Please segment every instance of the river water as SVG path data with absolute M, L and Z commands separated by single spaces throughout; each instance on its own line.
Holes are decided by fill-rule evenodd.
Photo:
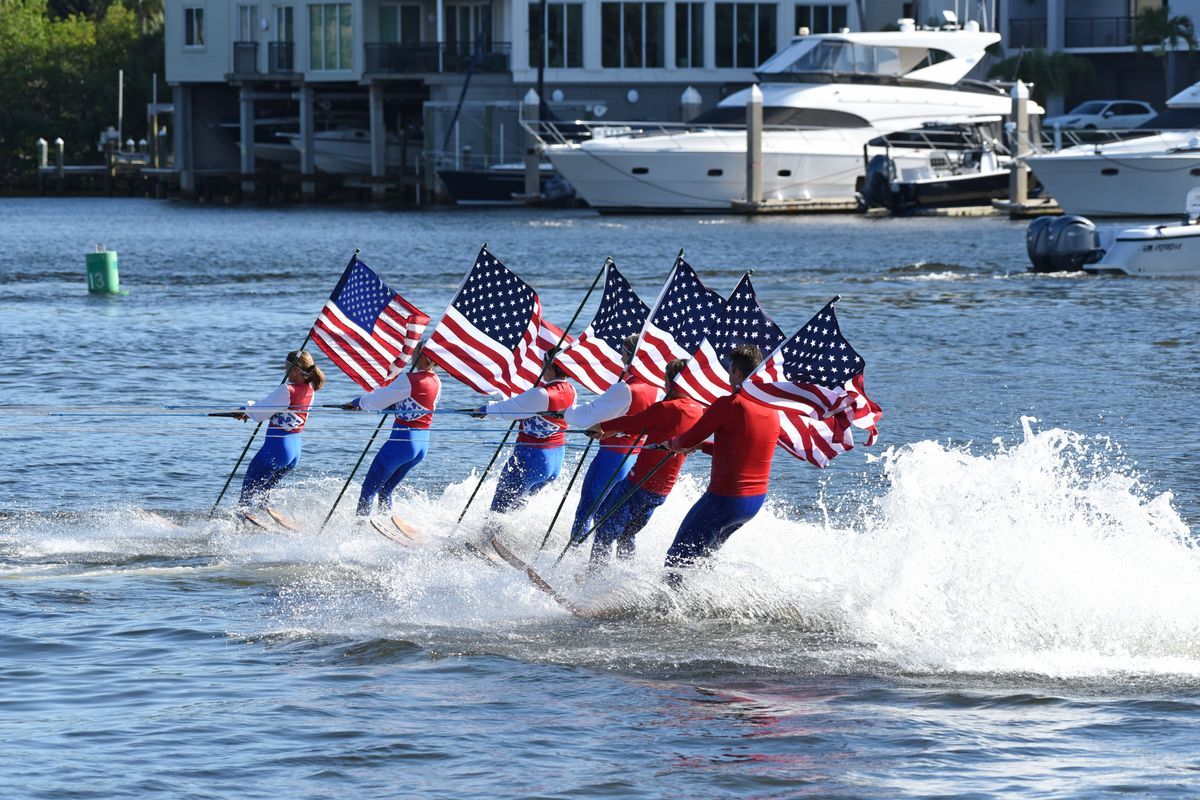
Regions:
M 1200 282 L 1025 274 L 1024 225 L 997 219 L 599 217 L 590 212 L 225 208 L 125 199 L 0 199 L 0 782 L 10 797 L 990 797 L 1192 796 L 1200 793 L 1200 586 L 1197 380 L 1200 361 Z M 727 293 L 750 267 L 764 307 L 790 333 L 837 293 L 843 332 L 866 359 L 869 393 L 885 408 L 879 443 L 844 455 L 823 471 L 778 454 L 769 506 L 675 597 L 658 588 L 658 566 L 680 520 L 704 486 L 705 457 L 693 456 L 685 479 L 639 539 L 638 558 L 602 580 L 579 586 L 582 553 L 553 566 L 565 525 L 538 551 L 566 480 L 505 521 L 503 537 L 592 617 L 574 618 L 513 570 L 394 544 L 355 522 L 345 501 L 323 535 L 315 532 L 375 426 L 368 416 L 314 412 L 305 433 L 304 460 L 276 500 L 308 533 L 256 533 L 233 524 L 228 499 L 212 521 L 206 515 L 248 436 L 247 426 L 202 415 L 269 392 L 283 354 L 300 343 L 354 248 L 402 294 L 436 316 L 483 243 L 538 290 L 549 317 L 564 324 L 607 255 L 651 301 L 680 247 L 712 288 Z M 396 507 L 435 539 L 447 536 L 503 425 L 453 419 L 436 425 L 429 457 L 404 485 Z M 124 297 L 88 297 L 83 254 L 100 242 L 119 252 Z M 342 402 L 358 391 L 333 368 L 318 402 Z M 444 407 L 472 404 L 476 397 L 447 380 Z M 493 481 L 466 522 L 478 526 Z

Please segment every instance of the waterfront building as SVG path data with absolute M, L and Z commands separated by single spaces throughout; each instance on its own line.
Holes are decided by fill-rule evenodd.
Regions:
M 433 170 L 441 166 L 521 160 L 528 144 L 518 118 L 521 98 L 541 81 L 548 111 L 560 119 L 680 121 L 754 81 L 754 69 L 804 28 L 814 33 L 882 27 L 914 12 L 929 18 L 966 5 L 984 14 L 986 2 L 863 0 L 622 0 L 351 0 L 347 2 L 307 2 L 283 0 L 166 0 L 166 76 L 175 97 L 176 162 L 184 195 L 195 192 L 197 180 L 215 176 L 240 181 L 243 192 L 253 192 L 255 176 L 278 165 L 283 173 L 300 175 L 302 195 L 314 194 L 319 170 L 344 171 L 378 195 L 419 174 L 426 189 L 434 188 Z M 350 161 L 349 150 L 356 150 L 359 170 Z M 692 103 L 680 102 L 690 87 Z
M 1009 55 L 1015 55 L 1022 50 L 1040 49 L 1071 54 L 1085 59 L 1093 65 L 1094 78 L 1073 88 L 1064 97 L 1050 98 L 1046 113 L 1054 115 L 1087 99 L 1097 98 L 1146 100 L 1162 111 L 1167 97 L 1198 79 L 1191 58 L 1180 58 L 1175 54 L 1154 55 L 1154 45 L 1144 45 L 1140 53 L 1136 45 L 1138 17 L 1145 10 L 1166 7 L 1170 17 L 1181 16 L 1200 22 L 1200 0 L 1009 0 L 999 6 L 999 28 Z

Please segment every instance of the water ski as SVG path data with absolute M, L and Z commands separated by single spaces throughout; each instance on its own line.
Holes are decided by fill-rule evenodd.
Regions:
M 280 526 L 290 531 L 297 532 L 301 530 L 300 525 L 296 520 L 283 514 L 277 510 L 268 508 L 267 512 L 272 519 Z
M 413 541 L 419 541 L 422 537 L 418 529 L 413 526 L 398 515 L 392 514 L 389 519 L 395 527 L 402 534 Z
M 408 547 L 420 547 L 427 539 L 413 526 L 397 515 L 391 515 L 389 523 L 371 518 L 370 523 L 375 530 L 386 538 L 395 543 Z M 497 558 L 470 542 L 466 541 L 458 544 L 451 544 L 444 547 L 445 552 L 458 556 L 471 556 L 483 561 L 494 568 L 502 566 Z
M 514 553 L 497 538 L 493 538 L 491 542 L 492 546 L 502 559 L 518 570 L 524 572 L 530 581 L 535 587 L 549 595 L 561 606 L 574 615 L 579 616 L 580 612 L 571 602 L 556 590 L 535 570 Z
M 369 523 L 378 533 L 393 542 L 407 547 L 413 545 L 413 540 L 400 532 L 396 527 L 370 517 Z
M 237 513 L 238 518 L 244 522 L 254 527 L 271 532 L 279 532 L 275 524 L 267 518 L 260 515 L 259 512 L 246 509 L 240 509 Z

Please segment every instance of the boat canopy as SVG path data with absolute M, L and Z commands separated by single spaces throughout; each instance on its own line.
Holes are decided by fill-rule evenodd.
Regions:
M 826 81 L 853 80 L 876 80 L 889 82 L 903 80 L 949 84 L 958 83 L 982 57 L 987 46 L 1000 39 L 998 34 L 966 32 L 939 32 L 824 35 L 796 37 L 788 46 L 762 64 L 756 72 L 763 81 L 780 80 Z

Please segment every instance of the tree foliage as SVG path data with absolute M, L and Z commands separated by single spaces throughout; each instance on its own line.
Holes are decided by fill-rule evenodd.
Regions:
M 1185 16 L 1169 16 L 1167 7 L 1163 7 L 1143 9 L 1137 18 L 1133 38 L 1134 43 L 1139 53 L 1146 45 L 1154 45 L 1153 54 L 1162 57 L 1168 49 L 1175 49 L 1184 44 L 1189 51 L 1195 51 L 1197 44 L 1194 24 L 1191 19 Z
M 1031 95 L 1036 102 L 1044 105 L 1049 97 L 1066 94 L 1076 84 L 1092 80 L 1094 76 L 1094 69 L 1091 63 L 1085 59 L 1065 53 L 1048 53 L 1043 50 L 1027 51 L 999 62 L 992 66 L 988 73 L 989 79 L 1020 80 L 1032 85 Z
M 57 0 L 54 12 L 46 0 L 0 0 L 0 109 L 0 188 L 32 183 L 37 157 L 35 141 L 40 137 L 52 142 L 57 137 L 64 138 L 66 163 L 97 163 L 96 143 L 101 130 L 117 122 L 118 70 L 125 69 L 124 137 L 136 139 L 149 137 L 144 109 L 151 96 L 151 74 L 162 71 L 163 57 L 161 3 L 156 17 L 151 9 L 130 8 L 120 1 L 86 8 L 80 2 Z

